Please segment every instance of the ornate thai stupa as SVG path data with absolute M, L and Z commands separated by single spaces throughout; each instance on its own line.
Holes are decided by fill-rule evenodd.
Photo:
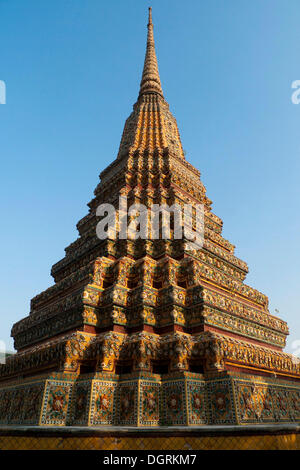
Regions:
M 249 267 L 234 255 L 235 246 L 222 236 L 222 220 L 213 212 L 198 170 L 186 161 L 177 124 L 164 97 L 159 74 L 154 42 L 152 18 L 150 8 L 145 61 L 138 98 L 125 124 L 117 158 L 102 172 L 87 214 L 77 225 L 79 237 L 66 248 L 64 258 L 52 267 L 54 285 L 31 300 L 30 315 L 14 325 L 11 331 L 17 352 L 0 369 L 0 422 L 4 425 L 16 425 L 103 427 L 124 426 L 145 427 L 260 424 L 296 422 L 300 420 L 300 367 L 295 357 L 283 352 L 289 329 L 286 323 L 268 312 L 268 297 L 244 283 Z M 117 210 L 120 197 L 127 197 L 128 205 L 142 204 L 149 208 L 154 204 L 204 205 L 204 242 L 202 248 L 192 249 L 186 238 L 178 239 L 171 234 L 169 239 L 142 239 L 98 238 L 95 231 L 98 223 L 97 207 L 103 203 L 112 204 Z

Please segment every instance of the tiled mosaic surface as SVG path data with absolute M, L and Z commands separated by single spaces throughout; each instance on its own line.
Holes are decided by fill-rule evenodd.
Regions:
M 140 383 L 140 392 L 139 415 L 140 420 L 139 423 L 142 426 L 156 426 L 160 424 L 161 408 L 161 382 L 142 381 Z
M 281 422 L 285 423 L 299 421 L 300 419 L 300 390 L 291 384 L 281 387 L 270 382 L 258 380 L 254 382 L 246 379 L 234 380 L 234 388 L 236 397 L 237 411 L 237 415 L 239 423 L 246 424 L 262 422 L 266 423 Z
M 207 394 L 209 418 L 209 422 L 215 424 L 236 424 L 235 412 L 235 408 L 234 397 L 232 387 L 232 382 L 230 378 L 229 379 L 215 380 L 208 383 L 207 388 Z
M 69 403 L 72 390 L 73 384 L 65 381 L 48 381 L 46 387 L 45 394 L 43 402 L 43 406 L 41 420 L 41 425 L 66 425 L 70 408 Z
M 178 380 L 174 381 L 169 381 L 163 384 L 163 405 L 164 413 L 163 420 L 166 425 L 185 425 L 187 420 L 186 409 L 185 384 L 184 380 Z
M 91 380 L 87 380 L 85 381 L 80 381 L 74 385 L 73 389 L 72 402 L 71 407 L 72 405 L 71 414 L 71 424 L 76 425 L 87 425 L 88 423 L 90 405 L 91 385 Z
M 44 383 L 28 383 L 30 384 L 20 386 L 10 387 L 0 390 L 0 424 L 17 424 L 21 423 L 31 425 L 37 425 L 39 422 L 41 408 L 44 388 Z
M 195 381 L 187 381 L 187 395 L 188 417 L 188 425 L 199 425 L 208 423 L 208 413 L 206 392 L 205 381 Z
M 223 425 L 232 424 L 287 423 L 300 422 L 300 389 L 292 382 L 283 382 L 278 386 L 278 380 L 256 378 L 252 376 L 224 375 L 219 378 L 205 381 L 203 375 L 186 373 L 173 376 L 162 376 L 149 374 L 145 376 L 127 376 L 125 380 L 113 374 L 105 380 L 105 375 L 71 381 L 57 378 L 29 383 L 22 385 L 15 384 L 0 391 L 0 424 L 100 426 L 122 425 L 127 426 L 169 426 L 217 424 Z
M 118 389 L 118 399 L 117 416 L 117 420 L 118 424 L 123 425 L 136 425 L 138 422 L 138 381 L 136 380 L 120 383 Z
M 117 389 L 117 384 L 113 382 L 106 382 L 94 381 L 92 387 L 92 391 L 90 419 L 90 425 L 110 425 L 114 424 L 115 418 L 115 408 Z
M 44 385 L 34 385 L 27 388 L 25 394 L 24 406 L 23 419 L 24 423 L 29 424 L 33 424 L 38 423 L 41 406 L 43 395 Z

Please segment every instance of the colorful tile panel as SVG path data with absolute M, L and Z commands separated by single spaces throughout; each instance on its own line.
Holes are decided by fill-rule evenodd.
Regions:
M 118 408 L 117 421 L 118 425 L 138 425 L 138 382 L 136 379 L 135 381 L 120 383 L 118 387 Z
M 187 380 L 187 396 L 188 418 L 188 425 L 198 425 L 207 424 L 208 420 L 207 413 L 207 403 L 205 385 L 205 381 L 191 381 Z
M 90 414 L 90 419 L 89 423 L 94 426 L 101 425 L 110 425 L 114 424 L 115 420 L 116 394 L 117 389 L 116 383 L 112 382 L 93 381 Z
M 185 385 L 184 380 L 179 380 L 172 382 L 174 381 L 167 382 L 163 384 L 163 421 L 165 425 L 186 425 L 186 408 L 185 389 Z
M 73 384 L 63 381 L 47 381 L 43 407 L 41 421 L 41 425 L 65 425 L 68 420 L 68 413 L 70 408 L 69 404 L 71 396 L 72 388 Z
M 139 385 L 140 395 L 139 423 L 142 426 L 157 426 L 160 424 L 161 406 L 161 386 L 160 382 L 149 382 L 141 380 Z

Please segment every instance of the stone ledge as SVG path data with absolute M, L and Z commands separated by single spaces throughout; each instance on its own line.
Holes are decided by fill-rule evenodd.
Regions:
M 46 437 L 78 437 L 125 436 L 132 437 L 136 436 L 141 437 L 160 437 L 164 436 L 175 437 L 185 436 L 189 435 L 195 437 L 216 436 L 238 436 L 267 435 L 300 434 L 300 425 L 294 424 L 281 424 L 273 425 L 259 424 L 257 425 L 247 425 L 189 426 L 174 426 L 170 427 L 166 426 L 158 427 L 121 427 L 117 426 L 97 427 L 63 426 L 0 426 L 0 436 Z

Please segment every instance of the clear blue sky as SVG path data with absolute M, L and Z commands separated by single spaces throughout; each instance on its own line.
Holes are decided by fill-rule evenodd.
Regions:
M 116 156 L 124 123 L 137 97 L 145 50 L 148 1 L 140 0 L 0 0 L 0 44 L 1 58 L 0 77 L 7 85 L 7 105 L 0 105 L 1 204 L 0 337 L 11 348 L 10 331 L 12 324 L 28 314 L 30 299 L 51 284 L 50 267 L 64 256 L 64 247 L 77 238 L 76 222 L 87 213 L 86 203 L 91 199 L 99 174 Z M 291 103 L 291 82 L 300 78 L 300 0 L 152 0 L 156 45 L 164 94 L 178 122 L 187 159 L 200 170 L 215 213 L 224 220 L 224 236 L 236 245 L 236 254 L 248 263 L 250 271 L 246 282 L 269 296 L 271 314 L 277 308 L 291 328 L 290 340 L 300 339 L 299 292 L 300 253 L 299 246 L 300 107 Z

